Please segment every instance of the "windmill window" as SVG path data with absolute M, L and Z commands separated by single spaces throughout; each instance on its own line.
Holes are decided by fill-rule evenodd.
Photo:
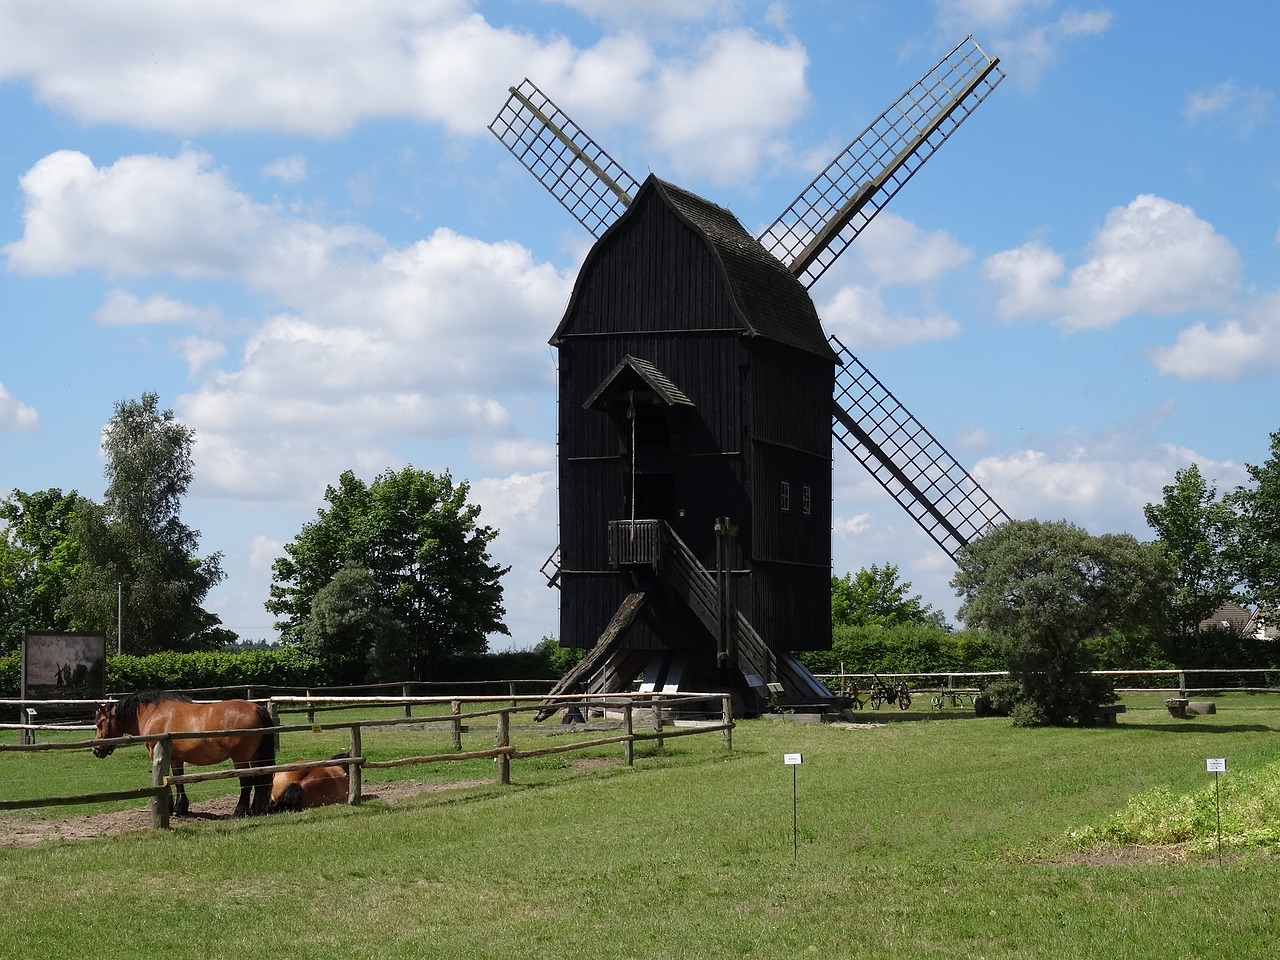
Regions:
M 790 484 L 788 481 L 781 481 L 781 507 L 782 511 L 786 512 L 790 510 L 790 495 L 791 497 Z
M 804 485 L 802 488 L 802 513 L 807 516 L 811 515 L 812 499 L 812 491 L 810 486 Z

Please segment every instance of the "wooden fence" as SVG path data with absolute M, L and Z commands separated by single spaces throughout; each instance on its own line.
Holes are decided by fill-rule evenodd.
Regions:
M 561 708 L 617 715 L 620 734 L 558 744 L 523 748 L 512 742 L 512 717 L 539 711 L 549 697 L 524 698 L 530 702 L 463 712 L 463 704 L 492 703 L 493 697 L 415 698 L 373 697 L 273 697 L 267 704 L 277 719 L 282 709 L 309 713 L 307 724 L 277 725 L 259 732 L 274 734 L 348 730 L 350 741 L 349 757 L 259 766 L 250 771 L 224 768 L 177 776 L 171 773 L 172 743 L 177 740 L 211 738 L 242 734 L 242 730 L 183 732 L 66 742 L 0 744 L 0 753 L 58 750 L 85 750 L 97 746 L 152 744 L 151 785 L 131 790 L 0 801 L 1 810 L 150 798 L 153 827 L 168 828 L 171 785 L 237 778 L 250 772 L 263 775 L 345 764 L 349 773 L 348 804 L 361 802 L 363 770 L 458 760 L 492 758 L 498 763 L 497 782 L 510 785 L 512 761 L 611 745 L 622 744 L 625 764 L 633 765 L 635 742 L 654 740 L 659 747 L 669 738 L 720 732 L 724 748 L 731 751 L 733 722 L 730 696 L 723 694 L 649 694 L 555 697 Z M 448 752 L 373 761 L 362 755 L 362 732 L 367 728 L 384 728 L 405 725 L 449 725 L 453 748 Z M 449 705 L 449 713 L 326 723 L 314 723 L 314 711 L 328 705 L 403 705 Z M 463 722 L 496 717 L 494 745 L 481 750 L 462 751 Z M 683 706 L 719 702 L 720 719 L 669 726 L 663 715 Z M 636 730 L 638 712 L 651 722 L 651 730 Z M 65 727 L 37 727 L 43 729 L 69 729 Z
M 1093 675 L 1116 677 L 1153 677 L 1166 676 L 1176 680 L 1176 686 L 1115 687 L 1117 693 L 1175 693 L 1184 698 L 1190 693 L 1231 692 L 1268 693 L 1280 693 L 1280 686 L 1209 685 L 1189 686 L 1187 677 L 1216 676 L 1271 675 L 1280 677 L 1280 668 L 1195 668 L 1188 669 L 1101 670 L 1090 671 Z M 925 681 L 920 687 L 942 692 L 972 688 L 977 682 L 996 677 L 1008 677 L 1007 671 L 906 673 L 842 672 L 833 674 L 820 674 L 816 676 L 834 690 L 846 689 L 849 682 L 870 681 L 877 678 L 884 680 L 907 680 L 913 691 L 917 692 L 911 681 Z

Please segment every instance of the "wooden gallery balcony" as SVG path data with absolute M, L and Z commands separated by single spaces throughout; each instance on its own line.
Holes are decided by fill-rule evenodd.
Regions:
M 638 520 L 634 521 L 609 521 L 609 561 L 614 568 L 641 565 L 648 565 L 656 570 L 662 557 L 666 534 L 666 523 L 660 520 Z

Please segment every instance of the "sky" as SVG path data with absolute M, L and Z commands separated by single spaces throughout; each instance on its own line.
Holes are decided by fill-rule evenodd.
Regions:
M 505 575 L 506 636 L 491 637 L 491 649 L 524 648 L 557 633 L 558 597 L 539 570 L 556 546 L 554 351 L 548 346 L 591 238 L 486 130 L 513 85 L 528 77 L 639 180 L 652 172 L 729 208 L 753 234 L 769 224 L 846 143 L 968 33 L 1000 61 L 1007 78 L 810 291 L 824 321 L 1011 514 L 1153 539 L 1142 512 L 1192 462 L 1224 492 L 1244 483 L 1280 424 L 1280 82 L 1273 63 L 1280 9 L 1269 0 L 1233 2 L 1230 17 L 1192 0 L 1063 3 L 1056 0 L 282 0 L 95 0 L 68 16 L 56 5 L 0 0 L 0 495 L 55 487 L 101 500 L 105 487 L 99 436 L 116 403 L 153 390 L 195 434 L 195 476 L 181 514 L 229 574 L 205 605 L 245 640 L 272 639 L 271 567 L 347 468 L 366 480 L 407 465 L 467 480 Z M 851 458 L 837 450 L 832 547 L 834 574 L 891 562 L 927 601 L 954 618 L 953 564 Z

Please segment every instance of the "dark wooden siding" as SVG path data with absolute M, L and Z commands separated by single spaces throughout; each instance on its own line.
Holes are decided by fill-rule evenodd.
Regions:
M 693 403 L 661 406 L 670 430 L 670 453 L 640 461 L 641 475 L 661 485 L 666 520 L 708 569 L 715 569 L 715 519 L 728 516 L 739 528 L 730 563 L 738 573 L 734 591 L 739 607 L 770 645 L 778 649 L 821 648 L 830 644 L 831 360 L 748 334 L 732 300 L 720 264 L 702 237 L 660 202 L 630 210 L 590 256 L 558 333 L 560 427 L 561 643 L 579 648 L 593 645 L 626 595 L 636 588 L 644 574 L 608 570 L 607 523 L 630 517 L 630 430 L 618 407 L 612 413 L 583 407 L 627 355 L 650 362 Z M 678 598 L 659 589 L 624 637 L 629 649 L 704 649 L 715 640 Z M 783 478 L 792 483 L 793 508 L 785 517 L 779 509 L 778 488 Z M 802 514 L 802 487 L 810 486 L 810 513 Z

